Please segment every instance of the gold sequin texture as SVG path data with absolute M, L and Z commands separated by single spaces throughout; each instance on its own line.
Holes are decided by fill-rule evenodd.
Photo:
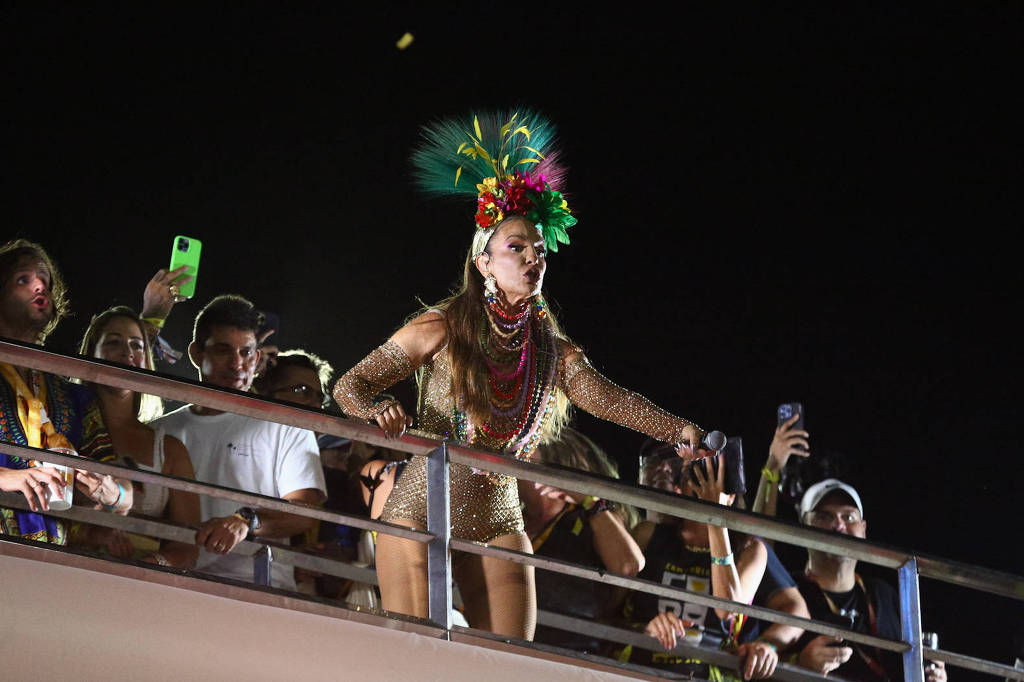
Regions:
M 372 400 L 376 395 L 411 375 L 413 370 L 410 360 L 401 346 L 392 340 L 388 340 L 368 355 L 348 372 L 336 383 L 333 394 L 338 404 L 347 415 L 371 420 L 397 401 L 385 401 L 375 405 Z
M 701 429 L 687 420 L 673 415 L 658 407 L 641 395 L 617 385 L 602 375 L 593 367 L 582 353 L 578 353 L 564 364 L 559 384 L 573 404 L 595 416 L 635 430 L 667 443 L 678 443 L 686 439 L 684 429 L 694 425 L 703 437 Z
M 582 353 L 575 353 L 559 370 L 558 385 L 575 405 L 594 415 L 670 443 L 684 440 L 684 430 L 692 424 L 659 408 L 641 395 L 618 386 L 596 371 Z M 521 533 L 524 529 L 515 479 L 509 476 L 476 474 L 471 467 L 452 463 L 450 469 L 452 536 L 485 543 L 502 535 Z M 375 350 L 339 380 L 333 395 L 347 415 L 370 419 L 384 408 L 372 405 L 372 397 L 413 373 L 411 362 L 399 344 L 389 341 Z M 418 429 L 439 438 L 451 438 L 454 432 L 452 421 L 451 371 L 446 347 L 422 367 L 417 410 Z M 415 457 L 408 464 L 396 483 L 379 519 L 385 521 L 408 519 L 426 526 L 426 458 Z M 481 434 L 474 443 L 475 448 L 497 450 L 504 446 Z

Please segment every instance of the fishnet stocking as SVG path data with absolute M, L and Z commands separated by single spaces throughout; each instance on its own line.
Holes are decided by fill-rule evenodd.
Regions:
M 464 602 L 467 619 L 472 627 L 493 632 L 500 635 L 532 640 L 536 624 L 536 594 L 534 568 L 505 560 L 473 555 L 464 555 L 454 564 L 455 578 Z M 532 551 L 526 534 L 501 535 L 487 543 L 495 546 L 527 552 Z

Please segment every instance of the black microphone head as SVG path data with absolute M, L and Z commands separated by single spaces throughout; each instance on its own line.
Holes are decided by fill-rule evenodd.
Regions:
M 707 433 L 703 439 L 701 445 L 702 448 L 719 452 L 724 448 L 727 442 L 727 438 L 723 432 L 715 430 Z

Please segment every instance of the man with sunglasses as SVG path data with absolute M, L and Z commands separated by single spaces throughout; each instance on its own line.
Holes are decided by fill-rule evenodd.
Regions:
M 869 576 L 862 576 L 856 572 L 857 559 L 808 548 L 808 561 L 803 573 L 795 577 L 813 619 L 831 622 L 848 629 L 890 639 L 900 639 L 900 613 L 897 593 L 889 584 Z M 901 679 L 903 675 L 901 657 L 895 653 L 807 631 L 798 644 L 798 664 L 822 674 L 835 673 L 836 677 L 857 682 L 881 682 Z M 864 539 L 867 525 L 860 496 L 853 487 L 837 479 L 831 478 L 819 482 L 808 488 L 801 499 L 799 509 L 801 522 L 807 525 Z M 926 666 L 926 682 L 945 682 L 947 678 L 943 662 L 928 662 Z

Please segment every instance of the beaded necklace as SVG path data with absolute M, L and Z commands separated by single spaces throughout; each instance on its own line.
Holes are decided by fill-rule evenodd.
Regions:
M 488 365 L 488 380 L 491 391 L 491 418 L 482 425 L 470 426 L 466 413 L 455 408 L 453 412 L 453 425 L 460 441 L 485 436 L 502 444 L 501 449 L 514 450 L 516 458 L 525 459 L 532 453 L 543 432 L 543 426 L 552 408 L 551 396 L 554 386 L 557 352 L 553 329 L 545 322 L 546 304 L 537 298 L 518 312 L 510 314 L 503 310 L 496 299 L 489 298 L 483 312 L 484 322 L 481 326 L 480 344 Z

